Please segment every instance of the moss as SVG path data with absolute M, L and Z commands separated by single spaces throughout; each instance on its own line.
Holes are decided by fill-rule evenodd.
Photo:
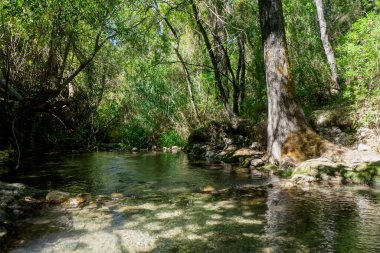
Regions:
M 380 187 L 380 176 L 376 175 L 376 177 L 375 175 L 372 181 L 372 185 L 376 187 Z
M 250 163 L 252 159 L 251 158 L 247 158 L 243 160 L 240 164 L 240 166 L 244 168 L 248 168 L 250 165 Z
M 310 129 L 306 129 L 306 130 L 290 133 L 284 143 L 282 149 L 282 158 L 288 157 L 294 161 L 298 163 L 312 158 L 319 157 L 324 151 L 324 143 L 325 141 L 314 132 Z

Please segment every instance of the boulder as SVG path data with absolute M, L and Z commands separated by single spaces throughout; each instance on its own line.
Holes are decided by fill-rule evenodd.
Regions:
M 60 204 L 68 200 L 70 196 L 70 194 L 65 192 L 57 191 L 52 191 L 48 193 L 45 198 L 47 202 L 53 203 L 56 204 Z
M 311 159 L 304 162 L 303 162 L 296 167 L 293 172 L 293 175 L 305 175 L 309 176 L 318 177 L 323 173 L 331 176 L 338 175 L 340 174 L 341 170 L 345 168 L 345 165 L 339 163 L 335 163 L 330 160 L 326 158 L 318 158 L 316 159 Z

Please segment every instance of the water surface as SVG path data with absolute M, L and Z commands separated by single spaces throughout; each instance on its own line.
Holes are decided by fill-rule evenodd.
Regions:
M 322 187 L 283 189 L 276 184 L 263 193 L 230 191 L 226 194 L 213 195 L 200 193 L 201 188 L 211 186 L 218 190 L 228 188 L 235 188 L 246 184 L 265 185 L 269 182 L 243 173 L 236 173 L 229 167 L 190 162 L 185 154 L 154 153 L 138 154 L 110 153 L 93 153 L 91 154 L 59 155 L 32 157 L 24 161 L 19 172 L 15 175 L 4 173 L 0 176 L 1 181 L 20 182 L 42 189 L 56 189 L 69 192 L 73 195 L 84 192 L 90 192 L 94 198 L 90 205 L 78 208 L 67 208 L 57 207 L 44 209 L 36 216 L 20 221 L 18 225 L 20 229 L 15 237 L 12 252 L 380 252 L 380 190 L 363 187 Z M 123 197 L 114 197 L 116 193 L 122 193 Z M 97 195 L 105 195 L 104 197 L 95 199 Z

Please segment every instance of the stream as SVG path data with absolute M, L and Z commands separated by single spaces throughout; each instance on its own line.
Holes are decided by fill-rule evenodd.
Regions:
M 231 166 L 191 161 L 185 153 L 141 153 L 137 154 L 109 152 L 100 153 L 32 156 L 23 161 L 17 174 L 0 171 L 0 181 L 24 183 L 29 186 L 45 190 L 57 190 L 67 192 L 74 196 L 80 193 L 91 193 L 92 199 L 86 205 L 75 207 L 52 206 L 38 211 L 36 215 L 18 221 L 16 234 L 12 240 L 11 252 L 97 252 L 101 253 L 138 252 L 367 252 L 380 252 L 380 190 L 362 186 L 317 186 L 285 189 L 280 187 L 277 180 L 267 180 L 245 173 L 235 173 Z M 217 190 L 236 189 L 247 185 L 261 187 L 266 191 L 258 195 L 255 191 L 242 192 L 230 190 L 223 194 L 205 194 L 200 191 L 206 187 Z

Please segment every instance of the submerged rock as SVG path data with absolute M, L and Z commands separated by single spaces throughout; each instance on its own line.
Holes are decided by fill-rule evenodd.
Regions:
M 201 189 L 202 194 L 203 193 L 212 193 L 216 191 L 214 187 L 210 185 L 208 185 L 204 187 Z

